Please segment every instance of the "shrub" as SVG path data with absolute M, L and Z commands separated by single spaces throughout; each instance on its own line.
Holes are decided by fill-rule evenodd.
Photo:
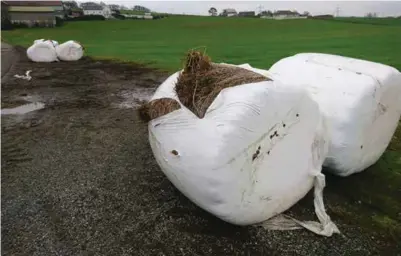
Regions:
M 117 19 L 121 19 L 124 20 L 125 18 L 126 17 L 120 14 L 116 13 L 111 15 L 113 16 L 113 17 Z
M 56 17 L 56 27 L 59 27 L 63 25 L 64 24 L 64 20 L 58 17 Z

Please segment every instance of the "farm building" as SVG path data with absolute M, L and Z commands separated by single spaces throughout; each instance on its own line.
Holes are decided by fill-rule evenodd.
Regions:
M 83 9 L 83 14 L 86 15 L 101 15 L 105 17 L 106 18 L 111 18 L 111 9 L 106 5 L 103 6 L 94 2 L 87 2 L 81 4 L 81 8 Z
M 9 16 L 8 9 L 8 5 L 4 2 L 2 0 L 1 5 L 1 29 L 4 30 L 9 29 L 11 28 Z
M 222 13 L 221 12 L 221 16 L 228 17 L 237 16 L 237 11 L 234 9 L 230 8 L 228 9 L 224 9 Z
M 63 5 L 61 1 L 1 1 L 8 6 L 8 12 L 11 23 L 23 23 L 31 27 L 36 25 L 45 26 L 55 26 L 56 22 L 56 17 L 64 18 L 64 9 Z
M 238 15 L 240 17 L 255 17 L 255 12 L 253 11 L 245 11 L 243 12 L 239 12 Z
M 8 18 L 9 18 L 8 9 L 8 4 L 3 1 L 1 1 L 1 20 L 2 22 Z
M 294 19 L 305 18 L 307 17 L 303 16 L 296 11 L 284 10 L 280 10 L 273 13 L 273 18 L 276 19 Z
M 302 15 L 297 12 L 297 11 L 284 10 L 280 10 L 273 13 L 265 12 L 260 14 L 261 18 L 270 19 L 275 19 L 279 20 L 284 19 L 300 19 L 307 18 L 307 16 Z
M 151 10 L 143 6 L 136 5 L 135 7 L 134 5 L 133 11 L 144 12 L 148 13 L 152 11 Z

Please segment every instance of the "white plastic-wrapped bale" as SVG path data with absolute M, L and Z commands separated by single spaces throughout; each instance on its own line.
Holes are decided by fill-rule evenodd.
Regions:
M 322 112 L 327 119 L 331 143 L 329 147 L 329 153 L 324 164 L 332 172 L 341 176 L 347 176 L 364 170 L 376 162 L 381 156 L 389 144 L 399 122 L 401 110 L 401 73 L 393 67 L 377 63 L 357 59 L 325 54 L 309 53 L 302 53 L 280 60 L 268 70 L 271 75 L 282 82 L 289 83 L 308 88 L 313 98 L 319 105 Z
M 328 236 L 339 231 L 324 210 L 322 195 L 325 179 L 321 169 L 328 147 L 323 120 L 317 104 L 310 98 L 305 90 L 273 81 L 266 81 L 240 85 L 223 89 L 208 108 L 204 117 L 200 118 L 182 104 L 174 88 L 180 73 L 179 71 L 166 80 L 157 90 L 150 102 L 160 99 L 171 99 L 179 104 L 178 109 L 149 121 L 149 141 L 157 162 L 166 176 L 180 191 L 197 205 L 221 219 L 235 225 L 259 225 L 275 229 L 294 229 L 293 225 L 285 227 L 276 221 L 282 212 L 288 209 L 303 197 L 314 187 L 315 191 L 315 211 L 321 223 L 291 221 L 318 234 Z
M 56 49 L 57 55 L 60 60 L 67 61 L 76 61 L 82 58 L 82 57 L 84 53 L 84 49 L 82 45 L 75 41 L 71 40 L 57 46 Z
M 27 49 L 27 55 L 29 59 L 35 62 L 51 62 L 58 61 L 54 42 L 51 40 L 35 40 L 34 44 Z

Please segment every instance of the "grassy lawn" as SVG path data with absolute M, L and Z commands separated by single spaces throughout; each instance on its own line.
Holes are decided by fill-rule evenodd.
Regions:
M 181 67 L 181 58 L 188 49 L 199 47 L 207 47 L 207 53 L 217 62 L 225 62 L 237 64 L 246 63 L 262 68 L 267 68 L 282 57 L 301 52 L 315 52 L 330 53 L 366 59 L 391 65 L 401 70 L 401 26 L 397 25 L 399 20 L 389 22 L 385 19 L 386 26 L 366 24 L 358 24 L 325 20 L 285 20 L 281 21 L 271 20 L 211 17 L 198 17 L 173 16 L 158 20 L 124 20 L 102 21 L 71 22 L 59 28 L 46 29 L 42 28 L 26 29 L 20 29 L 12 31 L 2 31 L 3 40 L 28 47 L 34 39 L 43 38 L 51 38 L 61 42 L 73 39 L 80 41 L 85 45 L 88 55 L 104 58 L 115 58 L 145 63 L 171 71 Z
M 161 20 L 126 20 L 71 22 L 59 28 L 46 29 L 42 28 L 22 29 L 11 31 L 2 31 L 2 39 L 13 44 L 29 46 L 35 38 L 50 38 L 61 42 L 72 39 L 82 42 L 86 48 L 86 54 L 100 58 L 113 58 L 144 63 L 171 71 L 178 70 L 182 66 L 181 59 L 189 48 L 206 47 L 207 54 L 211 56 L 215 62 L 224 62 L 236 64 L 249 63 L 256 67 L 267 69 L 281 58 L 301 52 L 316 52 L 336 54 L 365 59 L 390 65 L 401 70 L 401 19 L 375 19 L 373 24 L 371 19 L 305 20 L 285 20 L 281 21 L 256 19 L 172 16 Z M 336 217 L 348 220 L 352 223 L 381 229 L 395 236 L 401 236 L 401 206 L 400 202 L 401 172 L 401 125 L 391 144 L 379 162 L 363 173 L 345 179 L 328 176 L 328 192 L 332 191 L 332 197 L 349 198 L 354 204 L 334 206 L 329 207 Z

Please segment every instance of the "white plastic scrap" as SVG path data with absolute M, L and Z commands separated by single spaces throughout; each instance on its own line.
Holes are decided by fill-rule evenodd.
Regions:
M 329 153 L 324 164 L 333 173 L 342 176 L 347 176 L 364 170 L 376 162 L 381 156 L 389 144 L 398 124 L 401 114 L 401 73 L 393 67 L 377 63 L 357 59 L 325 54 L 309 53 L 302 53 L 280 60 L 269 69 L 269 73 L 274 79 L 308 89 L 312 97 L 318 104 L 329 125 L 329 131 L 331 142 L 329 148 Z
M 166 176 L 183 194 L 200 207 L 227 222 L 238 225 L 263 225 L 268 228 L 294 229 L 301 226 L 321 235 L 329 236 L 340 232 L 325 211 L 323 200 L 324 176 L 321 172 L 322 164 L 327 154 L 328 144 L 325 125 L 318 106 L 302 88 L 273 81 L 265 81 L 223 89 L 209 107 L 204 118 L 200 119 L 180 103 L 181 109 L 174 111 L 149 122 L 149 141 L 157 162 Z M 268 220 L 288 209 L 306 195 L 313 186 L 315 190 L 314 208 L 320 222 L 303 222 L 291 220 L 291 226 Z M 169 98 L 179 101 L 174 89 L 179 71 L 166 80 L 157 90 L 152 99 Z
M 1 109 L 1 115 L 21 115 L 26 114 L 30 112 L 42 109 L 45 107 L 45 104 L 40 102 L 35 102 L 26 104 L 13 108 L 11 108 Z
M 30 75 L 30 73 L 33 71 L 29 70 L 27 71 L 26 71 L 25 75 L 14 75 L 14 77 L 21 79 L 28 80 L 29 82 L 32 78 Z

